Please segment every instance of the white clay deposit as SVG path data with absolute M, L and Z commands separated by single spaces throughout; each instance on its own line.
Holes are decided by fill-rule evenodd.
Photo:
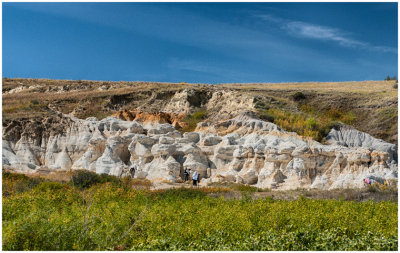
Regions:
M 14 139 L 3 136 L 3 167 L 26 173 L 35 172 L 39 167 L 57 170 L 82 169 L 119 176 L 129 175 L 129 168 L 134 164 L 137 168 L 135 178 L 146 178 L 155 182 L 165 181 L 176 182 L 182 177 L 184 169 L 199 172 L 202 186 L 210 182 L 234 182 L 252 185 L 262 188 L 282 189 L 313 188 L 323 189 L 346 188 L 359 188 L 363 186 L 362 180 L 368 176 L 381 180 L 397 179 L 397 147 L 351 128 L 332 129 L 327 138 L 327 145 L 282 130 L 275 124 L 252 118 L 251 114 L 242 113 L 235 118 L 212 125 L 200 122 L 195 132 L 182 134 L 169 124 L 145 125 L 135 121 L 125 121 L 111 117 L 99 121 L 93 117 L 83 120 L 59 114 L 59 118 L 67 122 L 61 125 L 61 129 L 44 130 L 41 136 L 32 136 L 28 130 L 24 130 Z

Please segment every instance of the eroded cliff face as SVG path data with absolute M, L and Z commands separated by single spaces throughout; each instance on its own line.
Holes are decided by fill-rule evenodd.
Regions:
M 210 116 L 209 120 L 213 121 L 215 120 L 228 119 L 238 115 L 240 112 L 248 110 L 254 109 L 254 97 L 249 95 L 230 90 L 219 90 L 215 89 L 207 90 L 185 89 L 176 93 L 175 93 L 168 104 L 164 107 L 163 111 L 173 113 L 179 113 L 190 114 L 197 108 L 204 108 Z
M 179 121 L 179 117 L 165 114 L 155 115 L 151 118 L 139 113 L 123 112 L 115 117 L 109 117 L 99 121 L 95 118 L 80 119 L 59 113 L 39 121 L 12 121 L 3 128 L 3 166 L 17 171 L 31 173 L 41 168 L 47 168 L 56 170 L 83 169 L 119 176 L 129 175 L 129 168 L 134 164 L 137 169 L 135 177 L 148 179 L 154 181 L 168 181 L 175 182 L 182 178 L 184 169 L 190 169 L 192 174 L 196 170 L 200 175 L 202 185 L 211 182 L 234 182 L 252 185 L 262 188 L 284 189 L 311 188 L 325 189 L 362 187 L 364 178 L 368 176 L 380 181 L 397 178 L 397 147 L 351 128 L 332 129 L 328 136 L 328 145 L 324 145 L 308 138 L 284 131 L 274 124 L 257 119 L 252 112 L 244 112 L 230 120 L 222 120 L 217 123 L 199 123 L 195 131 L 182 134 L 171 124 Z M 210 94 L 205 101 L 218 105 L 218 97 L 226 94 Z M 232 100 L 232 107 L 247 106 L 244 97 Z M 186 105 L 171 104 L 171 109 L 177 111 L 175 107 L 190 108 Z

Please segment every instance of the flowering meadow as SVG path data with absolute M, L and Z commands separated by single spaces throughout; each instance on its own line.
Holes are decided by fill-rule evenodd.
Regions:
M 192 189 L 184 188 L 152 191 L 148 188 L 136 189 L 126 181 L 108 180 L 83 187 L 76 186 L 70 182 L 52 182 L 9 173 L 3 175 L 3 199 L 2 228 L 3 250 L 394 250 L 398 250 L 398 207 L 396 202 L 385 201 L 377 202 L 359 202 L 340 200 L 318 200 L 301 197 L 295 201 L 277 200 L 271 198 L 254 199 L 244 193 L 242 199 L 226 199 L 219 195 L 209 196 L 215 190 L 206 188 Z

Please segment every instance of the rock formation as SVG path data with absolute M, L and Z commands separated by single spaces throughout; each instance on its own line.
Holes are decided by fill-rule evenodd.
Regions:
M 245 112 L 232 119 L 223 120 L 216 124 L 200 122 L 194 132 L 180 133 L 171 123 L 179 123 L 179 118 L 160 113 L 156 118 L 157 123 L 138 114 L 125 111 L 116 117 L 109 117 L 99 121 L 95 118 L 80 119 L 60 113 L 40 121 L 13 121 L 3 129 L 3 167 L 30 174 L 43 167 L 55 170 L 82 169 L 119 176 L 128 175 L 129 168 L 134 164 L 137 169 L 135 177 L 158 181 L 176 182 L 183 177 L 184 168 L 199 172 L 202 185 L 212 182 L 234 182 L 252 185 L 262 188 L 285 189 L 310 188 L 326 189 L 343 188 L 358 188 L 363 186 L 363 178 L 371 176 L 379 180 L 397 179 L 397 147 L 369 135 L 344 126 L 337 129 L 332 129 L 327 138 L 327 145 L 284 131 L 274 124 L 257 119 L 251 112 Z M 217 104 L 218 97 L 226 94 L 210 94 L 208 101 L 214 99 Z M 242 98 L 238 100 L 232 99 L 232 106 L 241 107 L 239 101 L 246 101 Z M 190 108 L 190 105 L 171 104 L 172 107 Z M 195 96 L 196 94 L 180 94 L 180 96 Z

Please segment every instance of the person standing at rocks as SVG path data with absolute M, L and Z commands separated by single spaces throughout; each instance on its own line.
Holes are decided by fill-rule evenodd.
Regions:
M 135 172 L 135 168 L 136 170 L 135 165 L 132 165 L 130 169 L 130 172 L 131 178 L 134 178 Z
M 185 182 L 189 180 L 189 173 L 187 169 L 185 169 L 184 172 L 184 180 Z
M 197 186 L 198 175 L 199 174 L 195 171 L 192 178 L 193 180 L 193 186 Z

